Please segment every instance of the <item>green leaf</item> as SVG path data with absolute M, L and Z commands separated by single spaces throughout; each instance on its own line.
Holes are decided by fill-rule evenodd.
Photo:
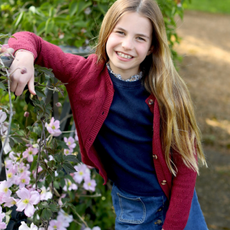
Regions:
M 79 162 L 79 161 L 77 157 L 78 156 L 72 155 L 66 155 L 68 156 L 64 156 L 64 160 L 68 162 L 80 163 Z
M 49 205 L 47 201 L 43 201 L 39 203 L 39 208 L 49 208 Z
M 54 156 L 55 160 L 59 163 L 63 161 L 63 158 L 61 154 L 55 154 Z
M 38 97 L 46 97 L 45 93 L 37 87 L 36 86 L 35 91 Z
M 38 176 L 38 180 L 43 179 L 46 175 L 46 170 L 42 170 L 39 174 Z
M 53 212 L 57 212 L 59 210 L 57 204 L 53 204 L 55 203 L 51 204 L 50 203 L 50 207 L 49 205 L 51 211 Z
M 49 176 L 46 176 L 45 182 L 49 185 L 52 181 L 53 179 L 51 175 L 47 175 Z
M 1 82 L 0 83 L 0 88 L 4 90 L 6 90 L 6 89 L 5 85 Z
M 10 140 L 11 140 L 15 143 L 23 143 L 24 141 L 20 136 L 16 136 L 12 137 L 11 135 Z
M 60 184 L 62 188 L 65 186 L 65 181 L 63 177 L 60 181 Z
M 48 167 L 46 163 L 44 162 L 40 162 L 40 166 L 45 170 L 47 170 Z
M 58 146 L 63 148 L 64 149 L 68 149 L 68 147 L 66 143 L 65 142 L 58 139 L 55 139 L 56 144 L 55 142 L 55 144 Z
M 54 77 L 54 75 L 52 71 L 52 69 L 47 69 L 49 68 L 38 66 L 40 65 L 35 65 L 36 71 L 45 73 L 45 74 L 49 76 L 46 76 L 46 77 L 50 76 L 48 77 Z
M 45 220 L 46 220 L 50 219 L 52 215 L 52 211 L 50 209 L 46 208 L 42 211 L 41 218 Z
M 79 6 L 79 2 L 72 1 L 70 5 L 69 6 L 69 15 L 72 16 L 78 11 Z
M 23 17 L 24 13 L 25 12 L 21 12 L 19 15 L 15 24 L 15 27 L 17 27 L 20 23 Z
M 62 166 L 63 168 L 66 172 L 68 174 L 76 172 L 75 168 L 69 163 L 68 162 L 64 162 Z
M 52 31 L 54 26 L 54 22 L 52 18 L 49 18 L 46 22 L 45 29 L 45 33 L 47 34 L 52 32 L 50 31 Z
M 68 22 L 68 20 L 66 20 L 66 16 L 68 15 L 58 15 L 60 16 L 54 17 L 54 21 L 57 26 L 57 24 L 61 25 L 65 24 L 65 26 Z
M 92 3 L 91 2 L 85 3 L 82 1 L 80 1 L 78 13 L 79 14 L 88 7 L 91 6 Z
M 13 37 L 14 38 L 16 37 L 9 35 L 11 34 L 0 34 L 0 39 Z
M 97 6 L 99 10 L 100 10 L 103 15 L 105 15 L 108 10 L 108 5 L 106 4 L 98 4 L 98 6 Z
M 26 129 L 27 129 L 31 132 L 33 132 L 33 127 L 31 126 L 27 126 Z
M 46 21 L 43 21 L 42 24 L 41 22 L 37 28 L 37 35 L 39 36 L 45 31 L 46 25 Z M 35 66 L 35 68 L 36 68 L 36 67 Z

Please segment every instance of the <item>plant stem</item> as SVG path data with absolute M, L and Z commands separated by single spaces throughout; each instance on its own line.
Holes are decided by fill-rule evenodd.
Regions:
M 46 137 L 45 136 L 44 127 L 43 120 L 41 120 L 43 128 L 41 135 L 41 139 L 39 143 L 39 148 L 37 162 L 36 174 L 35 178 L 36 182 L 35 181 L 36 188 L 37 190 L 38 175 L 38 171 L 40 162 L 41 148 L 42 143 L 43 141 L 43 137 L 45 142 Z
M 8 87 L 8 91 L 10 106 L 10 115 L 8 128 L 5 140 L 0 153 L 0 174 L 2 170 L 2 158 L 3 150 L 6 144 L 9 137 L 9 135 L 11 127 L 13 113 L 12 102 L 11 96 L 10 85 L 10 75 L 8 71 L 1 58 L 0 59 L 0 63 L 3 67 L 4 68 L 7 75 Z

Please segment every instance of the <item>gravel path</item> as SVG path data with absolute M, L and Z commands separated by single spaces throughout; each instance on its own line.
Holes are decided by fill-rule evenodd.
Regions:
M 209 230 L 230 230 L 230 134 L 230 15 L 211 14 L 191 11 L 186 11 L 183 22 L 178 19 L 178 34 L 182 38 L 182 42 L 176 48 L 177 52 L 183 56 L 183 61 L 179 65 L 179 72 L 187 84 L 194 102 L 197 119 L 203 135 L 204 148 L 208 163 L 209 168 L 202 167 L 200 171 L 200 176 L 198 176 L 196 188 L 199 199 Z
M 230 230 L 230 185 L 229 181 L 230 175 L 230 153 L 220 152 L 210 148 L 205 148 L 205 152 L 207 159 L 209 167 L 208 168 L 202 167 L 200 171 L 200 176 L 198 176 L 197 181 L 196 188 L 201 207 L 207 223 L 210 230 Z

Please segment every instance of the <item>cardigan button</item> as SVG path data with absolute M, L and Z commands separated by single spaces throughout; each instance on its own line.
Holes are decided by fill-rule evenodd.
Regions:
M 153 103 L 153 99 L 149 99 L 148 103 L 149 105 L 153 105 L 154 101 Z
M 164 179 L 161 183 L 162 185 L 166 185 L 167 183 L 166 179 L 165 181 Z
M 152 157 L 156 160 L 157 159 L 158 159 L 157 155 L 154 154 Z

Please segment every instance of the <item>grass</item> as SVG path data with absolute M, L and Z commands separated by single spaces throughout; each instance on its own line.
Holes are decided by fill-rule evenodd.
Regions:
M 203 12 L 217 13 L 230 14 L 230 0 L 191 0 L 191 2 L 188 1 L 190 0 L 188 0 L 183 4 L 185 9 L 192 10 L 205 11 Z

